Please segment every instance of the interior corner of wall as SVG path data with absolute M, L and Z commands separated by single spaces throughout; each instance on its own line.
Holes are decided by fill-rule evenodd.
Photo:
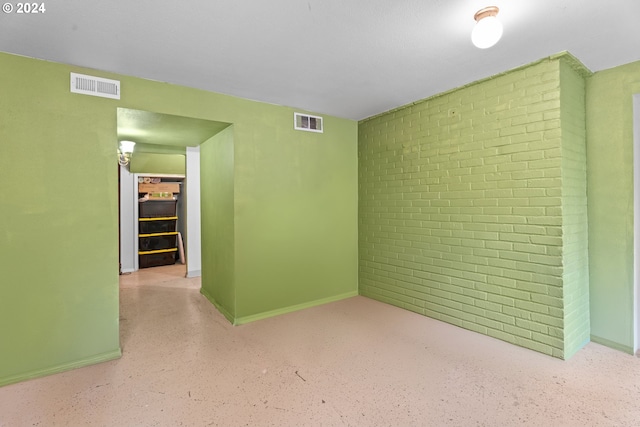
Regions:
M 200 293 L 226 318 L 232 325 L 237 325 L 238 319 L 232 314 L 224 307 L 218 303 L 214 297 L 203 287 L 200 289 Z

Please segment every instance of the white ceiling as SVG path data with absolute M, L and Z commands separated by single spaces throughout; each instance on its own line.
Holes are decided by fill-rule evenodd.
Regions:
M 569 51 L 594 72 L 640 60 L 640 0 L 608 0 L 604 2 L 579 0 L 152 0 L 45 0 L 46 12 L 37 14 L 0 13 L 0 51 L 178 84 L 357 120 L 526 64 L 562 51 Z M 495 46 L 486 50 L 476 49 L 470 41 L 474 12 L 488 5 L 498 5 L 504 28 L 503 39 Z

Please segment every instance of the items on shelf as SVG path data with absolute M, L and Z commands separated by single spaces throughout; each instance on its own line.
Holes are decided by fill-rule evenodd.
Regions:
M 157 178 L 150 178 L 151 182 L 147 183 L 148 182 L 139 183 L 139 188 L 138 192 L 145 195 L 139 199 L 139 201 L 172 199 L 176 201 L 177 197 L 176 195 L 180 192 L 180 183 L 153 181 Z
M 180 184 L 169 182 L 164 183 L 154 178 L 144 178 L 138 185 L 139 194 L 145 194 L 139 198 L 139 267 L 144 268 L 165 265 L 175 264 L 178 252 L 177 209 L 177 195 L 180 191 Z

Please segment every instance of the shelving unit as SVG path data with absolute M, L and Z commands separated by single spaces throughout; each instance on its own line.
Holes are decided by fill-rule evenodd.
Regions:
M 175 264 L 178 250 L 177 211 L 177 201 L 171 195 L 179 193 L 179 183 L 160 183 L 156 184 L 146 183 L 139 183 L 139 192 L 140 196 L 150 195 L 149 200 L 139 202 L 138 228 L 139 232 L 138 236 L 139 242 L 138 248 L 139 266 L 141 268 Z

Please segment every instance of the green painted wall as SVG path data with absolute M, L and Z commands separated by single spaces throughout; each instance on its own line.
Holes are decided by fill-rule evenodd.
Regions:
M 257 144 L 235 144 L 236 167 L 235 198 L 237 323 L 242 323 L 285 310 L 357 295 L 357 199 L 357 123 L 325 116 L 323 134 L 293 130 L 291 117 L 285 114 L 275 117 L 259 119 L 252 132 Z
M 238 145 L 231 128 L 222 132 L 202 146 L 202 161 L 210 165 L 210 172 L 203 167 L 202 195 L 211 194 L 210 205 L 202 204 L 203 229 L 224 230 L 221 237 L 214 237 L 215 246 L 203 250 L 203 292 L 235 325 L 296 309 L 357 295 L 357 128 L 353 122 L 325 117 L 324 134 L 296 131 L 292 129 L 290 117 L 284 115 L 271 122 L 269 116 L 257 121 L 254 136 L 260 142 L 255 145 Z M 219 262 L 206 267 L 204 259 L 218 258 Z M 230 176 L 236 180 L 229 184 Z M 236 266 L 232 272 L 229 264 Z
M 69 94 L 69 67 L 0 53 L 0 179 L 6 186 L 0 201 L 2 216 L 0 223 L 0 270 L 3 276 L 0 292 L 0 343 L 1 348 L 0 385 L 73 367 L 120 356 L 118 329 L 118 221 L 116 143 L 116 101 Z
M 591 308 L 591 335 L 593 340 L 631 353 L 633 349 L 633 268 L 634 264 L 633 219 L 633 120 L 632 95 L 640 92 L 640 61 L 596 73 L 587 80 L 587 146 L 590 290 Z
M 200 147 L 201 177 L 200 181 L 201 189 L 201 220 L 202 234 L 213 237 L 201 243 L 202 263 L 202 286 L 201 291 L 231 322 L 235 322 L 236 314 L 235 281 L 235 234 L 234 185 L 234 143 L 233 126 L 230 126 L 204 143 Z
M 562 146 L 562 168 L 561 172 L 562 182 L 562 228 L 563 244 L 562 251 L 563 279 L 565 358 L 569 358 L 590 340 L 588 245 L 586 154 L 586 86 L 585 79 L 588 75 L 583 67 L 571 61 L 560 60 L 560 98 L 561 106 L 560 115 Z
M 584 109 L 571 103 L 561 106 L 561 62 L 577 63 L 570 56 L 561 55 L 419 102 L 361 122 L 359 128 L 359 173 L 360 197 L 359 216 L 360 290 L 362 294 L 519 345 L 561 358 L 567 355 L 565 336 L 583 335 L 566 330 L 563 279 L 574 273 L 563 270 L 563 172 L 561 110 L 571 118 L 584 116 Z M 582 291 L 589 284 L 576 279 L 574 285 Z M 575 267 L 584 270 L 585 259 Z M 571 86 L 567 99 L 577 90 Z M 582 181 L 575 188 L 585 188 Z
M 181 154 L 168 154 L 141 152 L 134 153 L 131 158 L 129 169 L 131 173 L 172 174 L 185 175 L 186 171 L 185 155 Z
M 0 255 L 3 285 L 0 289 L 0 339 L 2 343 L 1 384 L 112 358 L 120 355 L 118 331 L 118 300 L 117 107 L 121 107 L 234 124 L 235 276 L 237 315 L 258 317 L 357 293 L 357 191 L 356 122 L 326 116 L 324 134 L 312 136 L 293 131 L 293 109 L 168 84 L 0 53 L 0 139 L 1 143 L 0 176 L 7 188 L 0 201 L 2 210 Z M 114 100 L 69 93 L 69 72 L 83 73 L 122 81 L 122 100 Z M 203 245 L 216 236 L 202 235 Z M 301 205 L 312 200 L 315 210 Z M 207 281 L 206 267 L 203 259 L 203 280 Z

